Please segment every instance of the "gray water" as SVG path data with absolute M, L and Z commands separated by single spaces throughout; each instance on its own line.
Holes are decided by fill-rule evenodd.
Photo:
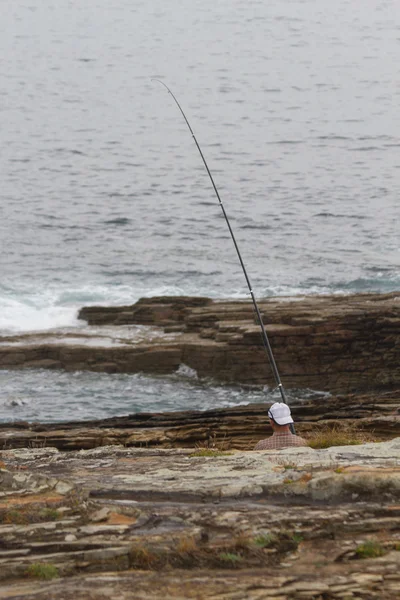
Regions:
M 170 2 L 130 0 L 42 1 L 15 0 L 2 6 L 0 24 L 0 109 L 1 147 L 0 236 L 1 242 L 0 331 L 8 333 L 76 325 L 77 308 L 87 303 L 120 304 L 157 294 L 198 294 L 216 297 L 245 297 L 248 291 L 227 228 L 199 155 L 180 112 L 165 89 L 151 78 L 159 78 L 169 85 L 184 108 L 214 176 L 250 276 L 256 296 L 394 290 L 400 287 L 400 260 L 398 227 L 400 178 L 400 4 L 394 0 L 278 0 L 242 3 L 237 0 Z M 29 374 L 29 386 L 40 385 L 43 373 Z
M 204 410 L 216 408 L 225 408 L 252 403 L 269 403 L 280 401 L 280 391 L 264 388 L 219 385 L 209 380 L 199 380 L 194 371 L 183 366 L 174 375 L 163 377 L 153 377 L 141 374 L 121 374 L 113 375 L 85 372 L 70 373 L 44 370 L 23 372 L 0 371 L 1 390 L 0 403 L 1 422 L 23 421 L 58 422 L 104 418 L 132 413 L 180 411 L 189 410 Z M 311 398 L 322 400 L 330 394 L 308 390 L 287 390 L 288 402 L 297 403 Z

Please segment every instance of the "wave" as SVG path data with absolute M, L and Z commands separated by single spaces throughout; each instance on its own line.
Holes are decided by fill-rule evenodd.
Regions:
M 240 279 L 238 288 L 214 286 L 209 284 L 221 273 L 217 270 L 210 273 L 203 273 L 199 279 L 196 271 L 180 271 L 179 275 L 182 285 L 163 284 L 157 285 L 155 278 L 138 286 L 110 282 L 102 284 L 83 282 L 74 286 L 63 283 L 47 285 L 44 281 L 33 284 L 11 284 L 4 281 L 0 286 L 0 334 L 12 334 L 25 332 L 46 331 L 71 327 L 86 327 L 86 323 L 77 319 L 78 311 L 84 306 L 92 305 L 111 306 L 131 305 L 143 297 L 147 298 L 157 296 L 205 296 L 215 299 L 248 299 L 249 295 L 245 282 Z M 398 290 L 400 286 L 400 273 L 390 268 L 370 265 L 365 267 L 365 277 L 361 276 L 350 280 L 338 280 L 330 282 L 323 277 L 309 277 L 296 282 L 284 281 L 266 287 L 255 284 L 253 287 L 256 298 L 279 297 L 301 297 L 307 295 L 345 294 L 361 292 L 369 292 L 384 293 Z
M 25 332 L 44 331 L 72 327 L 85 327 L 87 324 L 77 319 L 78 311 L 84 306 L 89 305 L 112 306 L 131 305 L 143 297 L 192 295 L 206 294 L 211 297 L 218 297 L 218 293 L 215 289 L 206 292 L 195 287 L 189 288 L 183 288 L 171 285 L 164 285 L 148 287 L 136 287 L 122 284 L 116 285 L 84 284 L 67 288 L 65 284 L 58 287 L 54 285 L 49 287 L 43 282 L 38 282 L 35 286 L 19 285 L 12 286 L 5 284 L 0 285 L 0 334 L 11 334 Z
M 327 211 L 324 211 L 313 215 L 314 217 L 327 218 L 342 218 L 347 219 L 364 220 L 369 218 L 365 215 L 359 214 L 360 215 L 354 214 L 338 214 Z
M 338 290 L 342 292 L 349 293 L 365 292 L 386 293 L 399 290 L 400 286 L 400 273 L 389 275 L 383 271 L 377 271 L 374 278 L 361 277 L 347 282 L 343 281 L 338 282 L 332 286 L 332 290 Z
M 24 295 L 19 297 L 10 295 L 0 295 L 0 331 L 3 333 L 14 333 L 26 331 L 38 331 L 47 330 L 59 327 L 73 326 L 77 326 L 78 322 L 76 317 L 77 311 L 75 307 L 57 305 L 56 299 L 52 298 L 47 294 L 36 293 L 32 295 Z
M 353 138 L 352 137 L 339 135 L 331 134 L 333 135 L 321 135 L 316 137 L 316 139 L 326 141 L 347 141 L 351 140 L 352 142 Z
M 239 228 L 243 230 L 269 230 L 273 228 L 269 225 L 265 224 L 243 224 L 245 225 L 240 225 Z
M 5 285 L 0 285 L 0 333 L 14 333 L 26 331 L 41 331 L 66 327 L 76 327 L 82 324 L 77 318 L 78 310 L 86 304 L 123 304 L 129 299 L 132 303 L 132 289 L 110 288 L 106 286 L 96 286 L 84 285 L 74 288 L 48 286 L 43 282 L 38 282 L 37 285 L 20 285 L 13 287 Z
M 23 407 L 29 405 L 31 399 L 27 398 L 22 398 L 18 396 L 15 396 L 11 395 L 0 399 L 0 405 L 1 405 L 8 408 Z
M 131 219 L 130 218 L 122 217 L 118 217 L 120 218 L 116 218 L 104 221 L 104 224 L 107 225 L 112 225 L 123 226 L 127 225 L 131 223 Z
M 400 290 L 400 272 L 393 272 L 393 270 L 381 269 L 377 267 L 370 267 L 367 269 L 370 273 L 374 273 L 374 277 L 361 277 L 347 281 L 343 280 L 332 282 L 328 282 L 320 278 L 307 278 L 303 282 L 299 282 L 295 285 L 291 285 L 287 283 L 269 286 L 260 290 L 256 295 L 257 298 L 282 296 L 291 297 L 301 297 L 313 295 L 344 295 L 360 293 L 388 293 Z
M 296 145 L 304 143 L 302 140 L 293 140 L 287 139 L 289 140 L 279 140 L 277 141 L 265 142 L 269 145 Z

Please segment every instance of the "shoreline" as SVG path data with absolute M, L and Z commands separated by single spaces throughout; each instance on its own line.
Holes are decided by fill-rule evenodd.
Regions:
M 83 421 L 75 420 L 51 423 L 29 422 L 0 423 L 0 448 L 36 448 L 51 447 L 63 451 L 87 450 L 114 444 L 135 448 L 195 448 L 200 446 L 250 451 L 258 441 L 270 435 L 271 431 L 268 423 L 267 412 L 268 402 L 227 408 L 218 408 L 203 411 L 195 410 L 139 413 L 116 417 Z M 317 399 L 290 405 L 298 434 L 307 438 L 322 430 L 355 428 L 381 441 L 400 436 L 400 387 L 393 391 L 343 394 L 325 398 L 323 402 Z
M 360 375 L 358 391 L 337 391 L 326 397 L 292 404 L 297 433 L 309 439 L 317 431 L 350 431 L 351 446 L 330 442 L 326 449 L 290 448 L 279 451 L 252 451 L 257 441 L 270 435 L 265 403 L 209 410 L 140 413 L 98 420 L 55 423 L 0 423 L 0 568 L 0 599 L 47 600 L 102 600 L 106 597 L 164 600 L 168 598 L 232 600 L 291 600 L 348 599 L 392 600 L 400 587 L 400 394 L 397 333 L 400 293 L 377 299 L 363 297 L 334 307 L 314 302 L 291 313 L 274 307 L 275 322 L 268 330 L 280 357 L 293 340 L 307 353 L 308 342 L 324 335 L 313 351 L 336 339 L 337 349 L 329 355 L 332 365 L 340 365 L 337 354 L 346 343 L 362 342 L 356 351 L 367 366 L 380 344 L 391 357 L 383 354 L 373 363 L 388 385 L 368 386 Z M 174 342 L 174 353 L 191 351 L 194 363 L 205 348 L 213 350 L 209 363 L 203 359 L 204 373 L 216 371 L 218 355 L 230 360 L 231 375 L 239 364 L 232 360 L 239 348 L 240 367 L 258 368 L 253 356 L 261 354 L 259 335 L 252 321 L 248 303 L 221 302 L 189 307 L 187 298 L 173 302 L 171 298 L 139 302 L 131 308 L 100 312 L 100 318 L 124 319 L 125 323 L 92 326 L 110 328 L 111 336 L 124 330 L 124 351 L 131 361 L 145 351 L 151 368 Z M 63 345 L 56 350 L 64 357 L 66 370 L 77 364 L 78 356 L 94 359 L 99 352 L 102 362 L 84 364 L 98 370 L 122 360 L 119 349 L 74 347 Z M 150 341 L 126 344 L 126 330 L 133 320 L 160 333 Z M 42 341 L 35 348 L 37 361 L 49 360 L 55 346 Z M 8 350 L 26 357 L 28 345 Z M 355 438 L 360 433 L 375 440 L 366 444 Z M 163 346 L 163 333 L 177 337 Z M 274 305 L 265 302 L 264 311 Z
M 200 378 L 211 377 L 216 382 L 276 386 L 262 343 L 259 326 L 255 322 L 251 301 L 220 300 L 198 297 L 155 297 L 142 299 L 130 306 L 110 307 L 84 307 L 78 317 L 87 321 L 88 329 L 67 333 L 49 332 L 0 337 L 0 369 L 46 368 L 70 371 L 83 370 L 107 373 L 143 373 L 161 375 L 175 373 L 183 363 L 196 371 Z M 258 302 L 282 381 L 287 389 L 312 389 L 337 393 L 348 393 L 352 391 L 393 390 L 400 386 L 400 291 L 387 294 L 356 294 L 345 296 L 312 296 L 293 299 L 269 298 Z

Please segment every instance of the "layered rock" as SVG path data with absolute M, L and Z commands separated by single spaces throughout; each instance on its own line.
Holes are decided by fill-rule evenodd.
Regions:
M 276 298 L 260 301 L 259 307 L 281 376 L 288 388 L 307 388 L 334 391 L 399 387 L 400 380 L 400 293 L 383 294 L 369 294 L 292 298 Z M 255 321 L 253 305 L 250 301 L 211 301 L 206 298 L 151 298 L 139 300 L 135 305 L 104 313 L 100 307 L 88 307 L 81 310 L 79 316 L 90 324 L 137 324 L 162 326 L 167 331 L 180 331 L 188 335 L 181 337 L 182 349 L 180 361 L 195 369 L 202 376 L 211 376 L 222 381 L 258 384 L 273 383 L 262 344 L 259 325 Z
M 13 423 L 0 425 L 0 599 L 72 600 L 210 598 L 217 600 L 351 600 L 394 600 L 400 588 L 400 436 L 400 413 L 399 358 L 399 294 L 276 300 L 260 303 L 275 356 L 286 386 L 339 390 L 341 394 L 292 403 L 298 433 L 307 437 L 317 427 L 345 428 L 349 423 L 387 442 L 315 450 L 298 448 L 280 451 L 242 452 L 270 433 L 264 404 L 225 409 L 132 415 L 99 421 L 56 424 Z M 271 381 L 251 306 L 248 302 L 213 302 L 207 298 L 145 299 L 130 307 L 86 309 L 81 313 L 92 325 L 75 332 L 2 338 L 0 365 L 9 368 L 35 367 L 169 373 L 183 363 L 214 379 L 260 384 Z M 357 394 L 342 391 L 357 388 Z
M 230 449 L 250 450 L 261 439 L 271 433 L 264 403 L 202 411 L 187 411 L 164 413 L 141 413 L 93 421 L 76 421 L 50 424 L 28 423 L 0 423 L 0 448 L 30 448 L 53 447 L 63 450 L 89 449 L 107 445 L 118 444 L 128 447 L 184 448 L 202 446 Z M 322 428 L 343 428 L 357 424 L 358 430 L 371 433 L 375 439 L 388 439 L 400 435 L 400 391 L 366 394 L 354 394 L 321 398 L 296 403 L 291 406 L 298 434 L 306 437 Z
M 62 453 L 50 448 L 2 451 L 0 456 L 8 470 L 0 471 L 0 598 L 100 600 L 106 598 L 214 598 L 218 600 L 258 599 L 293 600 L 394 599 L 400 587 L 400 442 L 399 438 L 386 443 L 334 448 L 318 451 L 302 448 L 262 452 L 220 452 L 205 456 L 188 449 L 160 450 L 108 447 L 85 451 Z M 32 483 L 36 478 L 47 485 L 39 491 Z M 15 488 L 12 483 L 22 473 L 26 476 Z
M 206 298 L 145 298 L 130 307 L 86 307 L 78 315 L 92 327 L 67 334 L 52 333 L 17 336 L 0 339 L 0 368 L 55 368 L 112 372 L 172 373 L 183 363 L 195 369 L 200 377 L 211 377 L 218 381 L 262 385 L 275 385 L 250 301 L 212 301 Z M 335 393 L 355 390 L 398 389 L 400 380 L 400 293 L 295 298 L 277 298 L 260 301 L 259 305 L 281 377 L 286 388 L 327 390 Z

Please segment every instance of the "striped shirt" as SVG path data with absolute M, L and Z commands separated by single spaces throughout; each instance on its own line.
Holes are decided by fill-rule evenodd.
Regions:
M 302 447 L 309 446 L 305 439 L 299 436 L 295 435 L 290 432 L 286 432 L 284 433 L 275 433 L 269 438 L 259 441 L 253 450 L 277 450 L 290 447 Z

